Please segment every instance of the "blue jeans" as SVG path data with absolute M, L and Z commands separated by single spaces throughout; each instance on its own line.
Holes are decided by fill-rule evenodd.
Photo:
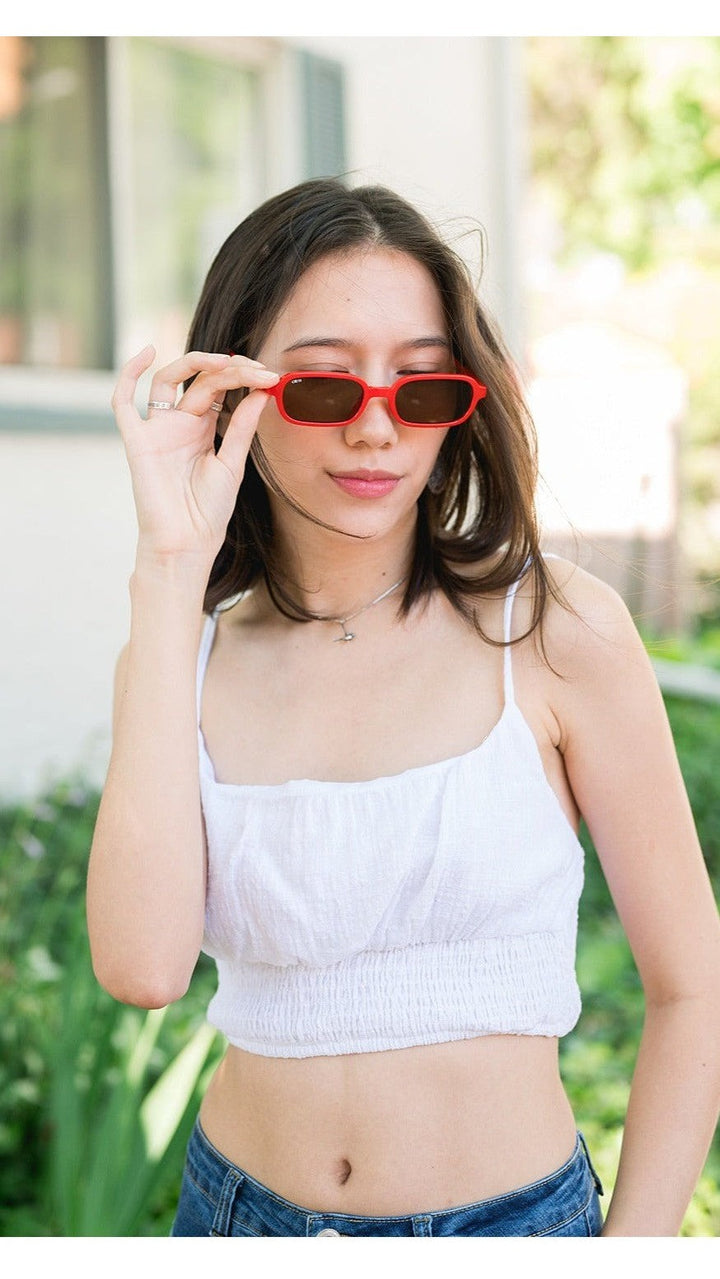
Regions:
M 375 1216 L 311 1211 L 285 1199 L 230 1162 L 213 1147 L 197 1121 L 189 1143 L 177 1214 L 171 1231 L 173 1237 L 202 1236 L 256 1237 L 271 1236 L 435 1236 L 590 1236 L 599 1235 L 603 1222 L 598 1196 L 603 1190 L 580 1132 L 573 1153 L 561 1168 L 536 1182 L 505 1194 L 449 1209 L 398 1216 Z

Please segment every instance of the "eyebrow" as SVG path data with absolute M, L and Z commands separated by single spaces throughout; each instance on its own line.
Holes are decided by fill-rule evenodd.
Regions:
M 301 349 L 312 348 L 327 348 L 346 349 L 351 348 L 356 344 L 345 339 L 328 336 L 311 336 L 302 338 L 284 349 L 283 354 L 287 354 Z M 402 347 L 412 349 L 434 348 L 441 347 L 449 351 L 450 345 L 448 339 L 440 335 L 429 335 L 401 343 Z

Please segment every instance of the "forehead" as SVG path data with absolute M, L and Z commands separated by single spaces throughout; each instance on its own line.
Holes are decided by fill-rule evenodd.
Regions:
M 439 291 L 427 267 L 407 254 L 397 250 L 364 248 L 354 251 L 328 255 L 310 266 L 293 289 L 270 331 L 266 344 L 281 349 L 301 337 L 321 334 L 336 335 L 346 341 L 360 343 L 369 341 L 408 342 L 431 333 L 446 335 L 447 327 Z

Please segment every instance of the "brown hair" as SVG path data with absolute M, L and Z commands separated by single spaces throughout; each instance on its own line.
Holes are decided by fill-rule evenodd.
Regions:
M 487 395 L 468 422 L 447 432 L 436 469 L 440 480 L 419 497 L 415 555 L 400 608 L 402 614 L 439 587 L 459 612 L 479 629 L 471 597 L 501 592 L 528 570 L 534 576 L 533 609 L 529 632 L 541 622 L 549 593 L 557 593 L 540 557 L 534 498 L 537 472 L 535 432 L 510 357 L 478 300 L 466 265 L 422 214 L 391 190 L 377 186 L 349 188 L 337 179 L 310 180 L 266 201 L 230 234 L 211 265 L 190 330 L 187 350 L 229 351 L 255 358 L 265 336 L 301 275 L 322 256 L 369 246 L 400 250 L 423 264 L 433 278 L 441 298 L 455 361 L 487 385 Z M 266 485 L 277 488 L 256 436 L 223 545 L 213 565 L 204 601 L 205 612 L 263 579 L 277 608 L 295 620 L 312 620 L 315 615 L 295 603 L 274 543 L 272 518 Z M 492 564 L 473 574 L 470 566 Z

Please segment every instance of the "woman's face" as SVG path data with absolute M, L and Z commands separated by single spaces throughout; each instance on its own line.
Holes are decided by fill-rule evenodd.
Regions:
M 372 386 L 389 386 L 400 376 L 418 372 L 446 372 L 454 369 L 448 333 L 438 289 L 426 268 L 407 254 L 389 249 L 362 249 L 323 257 L 303 274 L 256 355 L 273 371 L 331 371 L 357 374 Z M 417 499 L 427 482 L 448 428 L 413 428 L 395 422 L 384 399 L 372 398 L 358 420 L 347 426 L 315 428 L 287 423 L 271 398 L 260 418 L 257 435 L 280 487 L 311 515 L 347 533 L 367 538 L 382 536 L 399 524 L 414 523 Z M 271 503 L 281 523 L 288 508 L 271 493 Z

